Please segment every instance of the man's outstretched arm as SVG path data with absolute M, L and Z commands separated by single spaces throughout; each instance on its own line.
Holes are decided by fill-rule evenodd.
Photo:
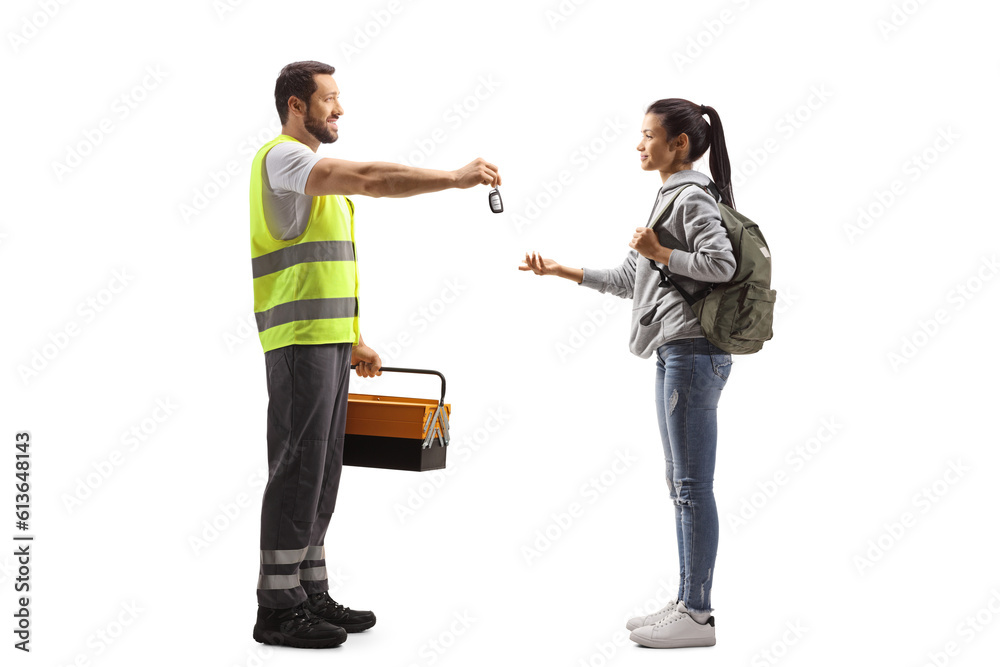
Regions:
M 364 195 L 374 197 L 406 197 L 454 188 L 465 189 L 481 184 L 499 186 L 501 182 L 497 167 L 481 158 L 474 160 L 464 167 L 454 171 L 433 170 L 386 162 L 357 162 L 333 158 L 324 158 L 315 164 L 310 172 L 304 193 L 311 196 L 334 195 Z

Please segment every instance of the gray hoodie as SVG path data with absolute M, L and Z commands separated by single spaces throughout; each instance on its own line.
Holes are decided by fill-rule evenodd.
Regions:
M 696 170 L 684 170 L 670 175 L 660 189 L 647 226 L 671 197 L 678 186 L 691 183 L 674 202 L 669 216 L 656 227 L 661 245 L 673 248 L 666 270 L 676 282 L 690 294 L 700 291 L 712 283 L 728 282 L 735 273 L 736 263 L 731 244 L 723 227 L 716 199 L 700 186 L 708 186 L 712 179 Z M 690 307 L 673 287 L 659 288 L 660 276 L 650 265 L 648 259 L 631 249 L 623 263 L 616 268 L 599 270 L 584 268 L 581 285 L 620 297 L 633 299 L 630 345 L 630 352 L 642 358 L 648 358 L 660 345 L 672 340 L 704 336 L 699 322 Z M 649 324 L 639 322 L 647 313 Z M 673 238 L 682 243 L 679 248 Z

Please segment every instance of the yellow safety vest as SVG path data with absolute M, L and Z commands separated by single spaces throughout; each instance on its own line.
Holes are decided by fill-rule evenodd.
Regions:
M 276 239 L 271 234 L 265 220 L 263 206 L 263 161 L 268 151 L 280 142 L 299 141 L 293 137 L 282 134 L 261 147 L 253 160 L 250 187 L 251 247 L 255 317 L 264 352 L 292 344 L 359 343 L 358 277 L 354 241 L 354 204 L 343 195 L 314 196 L 306 229 L 300 236 L 289 240 Z

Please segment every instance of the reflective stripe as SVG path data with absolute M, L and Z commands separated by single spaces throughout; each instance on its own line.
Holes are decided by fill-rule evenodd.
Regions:
M 256 313 L 265 311 L 277 305 L 295 300 L 322 298 L 336 298 L 356 296 L 356 270 L 357 266 L 355 262 L 315 262 L 296 265 L 288 269 L 253 279 L 254 289 L 253 311 Z
M 299 570 L 299 576 L 302 581 L 321 581 L 327 579 L 327 572 L 325 566 L 310 568 L 303 568 Z
M 250 254 L 253 278 L 253 307 L 264 352 L 285 346 L 299 344 L 357 343 L 359 336 L 358 276 L 354 230 L 354 203 L 343 195 L 329 195 L 313 197 L 307 226 L 302 235 L 292 240 L 277 240 L 270 234 L 264 209 L 265 176 L 264 159 L 270 149 L 283 142 L 301 142 L 288 135 L 281 134 L 259 148 L 254 157 L 250 177 Z M 351 297 L 346 306 L 319 308 L 317 313 L 298 305 L 302 301 L 330 299 L 329 304 Z
M 261 550 L 260 555 L 260 562 L 263 564 L 289 564 L 301 562 L 312 547 L 289 550 Z
M 355 261 L 354 245 L 352 241 L 315 241 L 303 242 L 282 248 L 252 259 L 252 272 L 255 279 L 261 276 L 279 271 L 300 263 L 322 261 Z
M 295 588 L 299 586 L 299 577 L 297 573 L 290 575 L 260 575 L 259 578 L 257 588 L 262 590 L 285 589 Z
M 325 546 L 309 546 L 303 559 L 304 560 L 318 560 L 325 559 Z
M 314 299 L 303 299 L 280 304 L 262 312 L 255 313 L 256 321 L 260 332 L 279 325 L 295 321 L 334 318 L 348 318 L 357 316 L 357 297 L 344 297 L 342 298 Z

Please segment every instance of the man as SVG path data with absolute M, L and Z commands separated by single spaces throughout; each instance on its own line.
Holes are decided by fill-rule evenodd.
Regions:
M 255 316 L 264 353 L 269 400 L 267 426 L 269 477 L 262 503 L 257 622 L 252 636 L 265 644 L 320 648 L 340 645 L 350 632 L 363 631 L 376 623 L 374 613 L 346 608 L 330 599 L 325 563 L 325 535 L 334 510 L 341 473 L 350 365 L 357 364 L 357 374 L 366 378 L 381 374 L 381 358 L 361 340 L 354 238 L 354 207 L 347 195 L 405 197 L 448 189 L 501 184 L 497 167 L 480 158 L 455 171 L 430 170 L 383 162 L 357 162 L 316 156 L 318 145 L 337 141 L 342 108 L 332 66 L 310 60 L 284 66 L 275 85 L 275 99 L 283 134 L 261 147 L 253 160 L 250 189 L 251 237 Z

